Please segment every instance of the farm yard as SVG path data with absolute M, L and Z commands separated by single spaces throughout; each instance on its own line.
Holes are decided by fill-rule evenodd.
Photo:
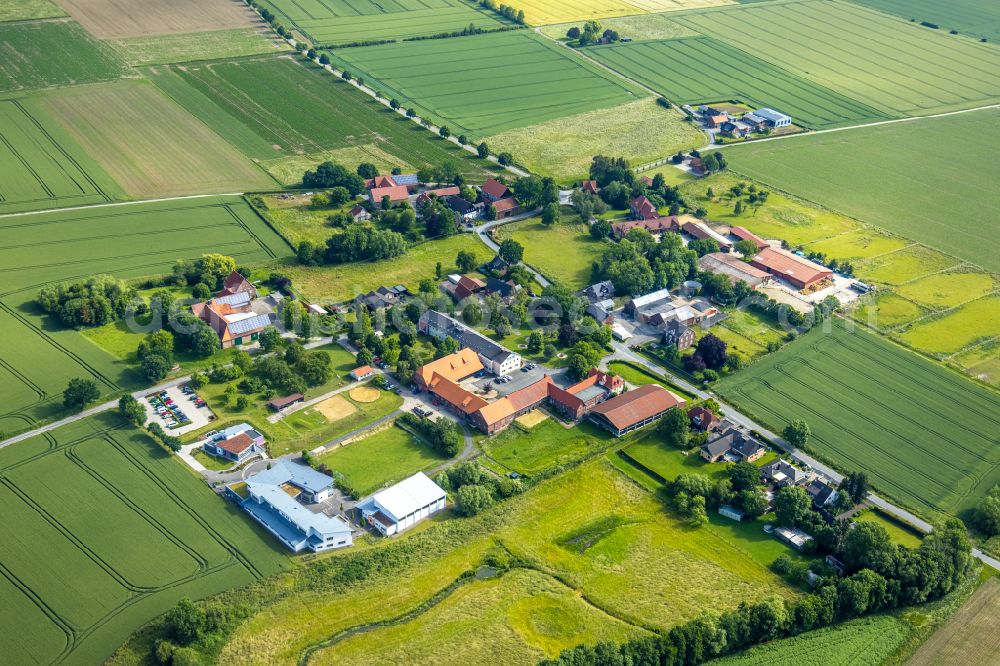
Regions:
M 847 97 L 892 116 L 921 115 L 982 106 L 1000 101 L 1000 48 L 941 33 L 844 1 L 807 0 L 784 3 L 751 3 L 736 8 L 683 14 L 676 21 L 705 35 L 733 46 Z
M 107 202 L 125 196 L 119 187 L 40 106 L 37 97 L 0 100 L 0 214 L 44 208 L 51 208 Z
M 987 38 L 991 41 L 1000 40 L 1000 6 L 990 0 L 950 0 L 946 5 L 933 0 L 853 0 L 863 5 L 907 19 L 914 19 L 919 22 L 926 21 L 938 24 L 942 30 L 954 29 L 964 35 Z
M 429 40 L 340 50 L 330 55 L 350 72 L 364 76 L 366 82 L 387 97 L 396 97 L 406 106 L 413 105 L 421 116 L 449 126 L 453 133 L 464 132 L 477 138 L 554 119 L 635 101 L 647 95 L 633 85 L 602 70 L 548 40 L 524 31 L 516 31 L 443 40 Z
M 838 322 L 829 332 L 816 329 L 739 373 L 719 382 L 718 393 L 778 432 L 796 417 L 806 420 L 812 430 L 811 449 L 845 469 L 865 469 L 877 490 L 925 515 L 960 514 L 970 507 L 1000 479 L 995 434 L 1000 423 L 1000 407 L 993 392 L 856 327 L 852 332 Z M 975 413 L 976 419 L 955 418 L 958 413 Z
M 112 47 L 95 40 L 77 23 L 65 20 L 21 23 L 0 23 L 0 93 L 116 79 L 124 74 L 125 67 Z
M 125 388 L 137 388 L 138 379 L 128 364 L 97 347 L 77 332 L 61 327 L 38 310 L 34 300 L 41 285 L 97 273 L 109 273 L 124 278 L 167 273 L 178 258 L 197 258 L 204 252 L 223 252 L 243 263 L 270 259 L 290 254 L 291 248 L 265 224 L 241 198 L 227 197 L 143 204 L 128 204 L 112 207 L 0 217 L 0 272 L 6 280 L 0 298 L 0 324 L 12 343 L 0 350 L 0 372 L 6 380 L 1 385 L 3 411 L 0 415 L 0 432 L 17 433 L 39 420 L 62 414 L 61 393 L 70 378 L 79 376 L 96 378 L 105 392 Z
M 822 129 L 889 118 L 885 113 L 752 55 L 741 49 L 712 38 L 700 37 L 637 42 L 587 48 L 587 53 L 616 71 L 656 90 L 677 104 L 694 104 L 735 100 L 755 106 L 770 106 L 791 115 L 795 123 L 816 129 Z
M 430 134 L 317 66 L 299 64 L 288 57 L 235 60 L 181 67 L 157 67 L 146 70 L 146 75 L 172 99 L 252 158 L 264 161 L 265 165 L 280 175 L 287 173 L 286 160 L 302 166 L 303 159 L 313 158 L 306 168 L 313 168 L 327 156 L 326 150 L 346 148 L 373 148 L 413 167 L 439 166 L 446 161 L 453 161 L 464 173 L 481 177 L 484 172 L 460 147 Z M 362 150 L 356 159 L 370 161 Z
M 270 188 L 276 183 L 268 174 L 145 81 L 124 81 L 115 83 L 66 89 L 49 93 L 40 101 L 43 108 L 58 121 L 131 196 L 145 198 L 186 194 L 220 194 Z
M 534 172 L 553 177 L 564 184 L 586 176 L 593 156 L 597 154 L 612 154 L 625 157 L 633 165 L 649 162 L 666 155 L 700 146 L 704 140 L 702 133 L 688 123 L 683 122 L 678 114 L 662 109 L 652 97 L 619 106 L 597 110 L 508 131 L 486 138 L 487 143 L 497 152 L 506 150 L 514 155 L 517 162 Z
M 991 211 L 1000 207 L 1000 195 L 994 185 L 1000 177 L 1000 165 L 990 158 L 992 147 L 980 138 L 1000 129 L 1000 110 L 990 109 L 948 117 L 930 119 L 738 146 L 725 150 L 732 169 L 770 186 L 782 189 L 881 228 L 928 245 L 992 271 L 1000 271 L 1000 255 L 990 243 L 983 242 L 982 231 L 991 227 Z
M 139 8 L 124 0 L 59 0 L 60 4 L 93 35 L 100 39 L 118 39 L 143 36 L 207 31 L 231 28 L 249 27 L 260 20 L 255 13 L 242 3 L 225 0 L 145 0 Z
M 0 494 L 5 508 L 7 536 L 0 545 L 5 620 L 0 627 L 6 658 L 15 663 L 95 663 L 104 661 L 135 628 L 169 609 L 182 597 L 201 598 L 275 573 L 286 567 L 287 559 L 194 477 L 139 431 L 119 429 L 116 417 L 102 416 L 83 421 L 0 451 Z

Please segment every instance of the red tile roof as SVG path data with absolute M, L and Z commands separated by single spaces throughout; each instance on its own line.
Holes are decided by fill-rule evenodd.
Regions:
M 585 180 L 582 182 L 581 189 L 582 191 L 594 194 L 598 194 L 598 188 L 596 180 Z
M 397 185 L 394 179 L 390 176 L 378 176 L 374 178 L 365 180 L 365 184 L 368 189 L 377 188 L 393 187 Z
M 684 400 L 659 385 L 649 384 L 624 393 L 601 404 L 593 409 L 592 413 L 603 415 L 616 429 L 623 430 L 646 419 L 666 411 L 671 408 L 684 404 Z
M 495 179 L 491 178 L 484 183 L 481 187 L 481 191 L 493 198 L 500 199 L 508 194 L 508 188 L 502 183 Z
M 629 231 L 634 228 L 642 228 L 652 233 L 675 232 L 679 231 L 678 216 L 665 216 L 663 217 L 655 217 L 650 219 L 625 221 L 612 224 L 612 232 L 617 236 L 624 236 Z
M 751 261 L 752 265 L 784 279 L 801 289 L 808 287 L 825 278 L 832 277 L 832 271 L 809 260 L 779 248 L 766 247 Z
M 217 447 L 237 456 L 255 444 L 253 441 L 244 431 L 237 435 L 221 442 L 216 443 Z
M 639 216 L 643 220 L 651 219 L 659 217 L 657 209 L 647 197 L 641 195 L 633 200 L 631 205 L 631 209 L 635 215 Z
M 519 208 L 519 203 L 515 198 L 511 197 L 506 197 L 493 202 L 492 203 L 495 209 L 498 214 L 513 210 Z
M 351 371 L 351 374 L 356 377 L 362 377 L 373 373 L 374 371 L 372 367 L 368 365 L 365 365 L 358 367 Z
M 390 201 L 403 201 L 408 199 L 408 189 L 404 186 L 395 185 L 384 187 L 375 187 L 370 190 L 371 199 L 373 203 L 380 203 L 384 196 L 389 196 Z
M 745 228 L 738 226 L 730 227 L 730 233 L 738 238 L 742 240 L 748 240 L 752 241 L 757 245 L 758 249 L 762 249 L 768 247 L 768 243 Z

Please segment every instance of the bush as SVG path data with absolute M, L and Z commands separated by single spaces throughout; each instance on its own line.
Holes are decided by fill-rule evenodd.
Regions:
M 468 517 L 476 515 L 493 504 L 494 500 L 491 490 L 484 485 L 463 485 L 456 493 L 456 503 L 458 512 L 462 515 Z

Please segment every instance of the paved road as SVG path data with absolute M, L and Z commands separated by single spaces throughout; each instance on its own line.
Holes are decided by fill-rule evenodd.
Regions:
M 523 212 L 505 219 L 492 221 L 474 227 L 473 230 L 481 242 L 495 252 L 499 251 L 499 245 L 491 238 L 489 234 L 492 229 L 508 224 L 532 217 L 540 214 L 541 209 L 536 209 L 531 211 Z M 528 264 L 521 262 L 524 267 L 531 273 L 542 287 L 548 287 L 551 283 L 545 276 Z

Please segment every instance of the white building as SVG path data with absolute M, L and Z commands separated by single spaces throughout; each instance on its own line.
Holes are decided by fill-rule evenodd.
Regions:
M 458 343 L 460 348 L 469 348 L 476 352 L 486 370 L 497 376 L 508 374 L 522 367 L 523 360 L 521 356 L 447 315 L 434 310 L 427 310 L 421 316 L 418 322 L 418 331 L 436 339 L 453 338 Z
M 778 128 L 788 126 L 792 124 L 792 117 L 769 108 L 761 108 L 754 112 L 754 115 L 762 118 L 772 127 Z
M 393 486 L 378 492 L 358 506 L 366 520 L 386 537 L 400 532 L 446 507 L 447 493 L 422 472 L 418 473 Z

